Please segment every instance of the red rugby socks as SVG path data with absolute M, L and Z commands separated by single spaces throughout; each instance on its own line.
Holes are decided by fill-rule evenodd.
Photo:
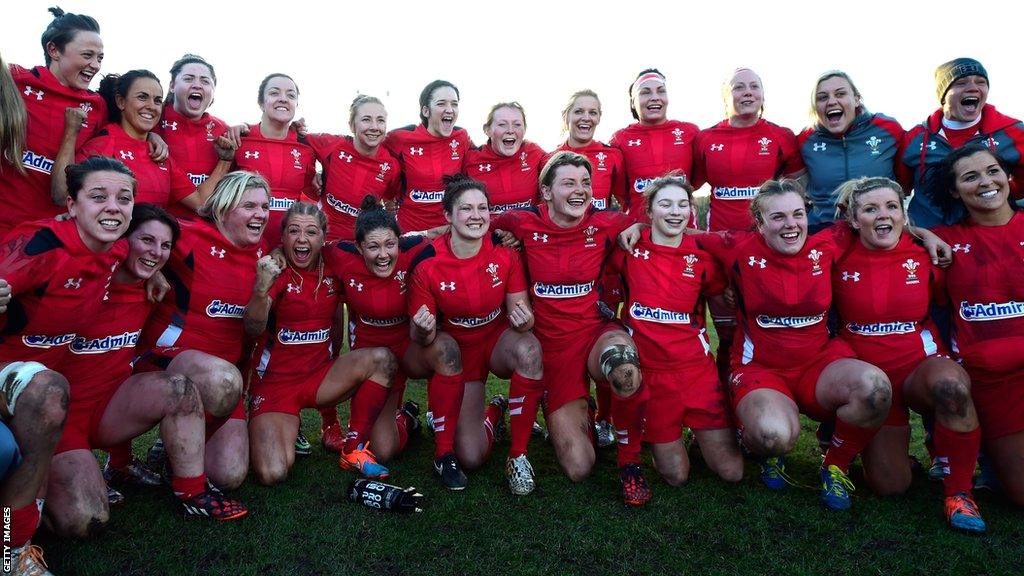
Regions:
M 945 427 L 936 420 L 934 427 L 933 435 L 935 458 L 944 463 L 945 468 L 943 482 L 944 496 L 952 496 L 960 492 L 972 493 L 972 479 L 980 448 L 981 436 L 980 427 L 968 432 L 957 432 Z
M 643 423 L 646 407 L 650 396 L 648 387 L 641 384 L 640 388 L 632 395 L 628 397 L 613 395 L 611 403 L 611 414 L 615 427 L 618 444 L 617 451 L 617 463 L 620 468 L 630 463 L 640 463 L 640 456 L 643 431 Z
M 40 508 L 38 502 L 34 500 L 31 503 L 23 507 L 11 510 L 10 515 L 10 535 L 9 546 L 16 548 L 25 545 L 31 538 L 34 534 L 38 526 L 40 518 Z
M 195 496 L 203 493 L 206 489 L 206 474 L 204 473 L 198 476 L 187 478 L 175 476 L 171 477 L 171 486 L 175 496 L 181 500 L 189 500 Z
M 462 373 L 454 375 L 443 375 L 435 373 L 428 381 L 428 407 L 432 414 L 435 437 L 435 457 L 440 457 L 450 452 L 454 452 L 455 433 L 464 393 L 465 384 Z
M 863 450 L 881 427 L 868 428 L 858 427 L 837 418 L 830 446 L 826 452 L 822 468 L 826 469 L 831 465 L 836 465 L 840 470 L 847 472 L 854 458 Z
M 347 453 L 357 449 L 359 445 L 365 444 L 374 423 L 380 414 L 387 400 L 390 389 L 370 379 L 363 381 L 351 399 L 349 427 L 343 446 L 343 451 Z
M 513 458 L 526 453 L 537 411 L 544 392 L 544 384 L 543 380 L 528 378 L 514 371 L 510 380 L 509 397 L 509 407 L 510 449 L 509 456 Z

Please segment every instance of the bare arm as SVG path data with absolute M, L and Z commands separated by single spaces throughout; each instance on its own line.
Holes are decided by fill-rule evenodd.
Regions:
M 529 331 L 533 327 L 534 321 L 534 316 L 525 291 L 514 293 L 510 293 L 506 294 L 505 302 L 510 324 L 513 330 L 521 333 Z
M 282 270 L 272 256 L 268 255 L 261 258 L 257 263 L 257 274 L 252 295 L 248 304 L 243 319 L 244 327 L 247 337 L 256 338 L 265 331 L 272 304 L 272 299 L 268 293 Z
M 410 321 L 410 336 L 412 341 L 422 346 L 429 346 L 436 339 L 436 318 L 429 310 L 426 305 L 422 305 Z
M 86 113 L 80 108 L 65 108 L 65 124 L 63 136 L 51 172 L 51 197 L 54 203 L 59 206 L 65 206 L 68 194 L 65 169 L 69 165 L 74 164 L 77 140 L 83 124 L 87 118 Z

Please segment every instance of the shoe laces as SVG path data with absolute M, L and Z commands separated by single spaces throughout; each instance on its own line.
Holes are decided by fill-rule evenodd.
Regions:
M 834 495 L 842 497 L 849 492 L 857 490 L 854 484 L 842 470 L 837 466 L 833 464 L 828 466 L 827 472 L 831 481 L 826 484 L 826 491 Z
M 961 514 L 974 517 L 980 517 L 980 513 L 975 502 L 971 496 L 964 492 L 960 492 L 946 499 L 946 503 L 947 517 L 951 517 L 956 514 Z
M 32 568 L 36 568 L 40 565 L 44 568 L 49 568 L 43 556 L 43 549 L 33 544 L 28 543 L 22 547 L 19 559 L 19 569 Z M 33 562 L 36 566 L 32 566 Z
M 777 478 L 781 479 L 787 484 L 791 486 L 812 490 L 817 490 L 817 488 L 798 482 L 786 473 L 784 463 L 780 457 L 774 457 L 766 459 L 762 464 L 762 474 L 771 478 Z

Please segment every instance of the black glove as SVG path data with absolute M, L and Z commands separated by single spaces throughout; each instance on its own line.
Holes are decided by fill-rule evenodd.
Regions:
M 348 501 L 359 503 L 367 507 L 382 510 L 390 510 L 402 513 L 422 512 L 421 504 L 424 496 L 417 492 L 414 487 L 404 488 L 364 478 L 353 480 L 348 489 Z

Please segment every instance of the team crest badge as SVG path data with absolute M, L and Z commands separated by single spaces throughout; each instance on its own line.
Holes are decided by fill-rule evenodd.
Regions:
M 906 284 L 910 285 L 919 283 L 919 279 L 916 273 L 919 267 L 919 262 L 909 258 L 901 265 L 907 272 Z

